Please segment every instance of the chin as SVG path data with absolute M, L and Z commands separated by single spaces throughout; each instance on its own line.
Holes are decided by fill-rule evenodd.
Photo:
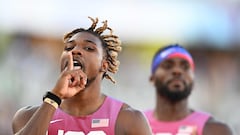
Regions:
M 168 87 L 169 91 L 174 92 L 181 92 L 185 91 L 185 88 L 183 87 L 176 87 L 178 88 L 174 87 L 169 87 L 169 89 Z

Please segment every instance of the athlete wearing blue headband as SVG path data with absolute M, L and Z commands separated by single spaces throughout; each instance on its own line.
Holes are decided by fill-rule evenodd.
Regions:
M 188 61 L 192 69 L 194 69 L 194 63 L 191 55 L 188 51 L 178 44 L 173 44 L 175 45 L 170 45 L 166 47 L 159 50 L 155 55 L 152 62 L 152 72 L 153 74 L 159 65 L 160 64 L 165 60 L 169 58 L 177 57 L 182 58 Z
M 194 63 L 192 57 L 188 51 L 178 44 L 170 45 L 159 50 L 155 55 L 152 62 L 151 73 L 149 80 L 154 87 L 156 96 L 155 97 L 155 107 L 148 109 L 144 111 L 145 115 L 148 120 L 152 130 L 153 135 L 190 135 L 233 135 L 231 129 L 228 125 L 217 120 L 210 114 L 208 112 L 197 110 L 189 105 L 189 99 L 193 89 L 195 75 L 194 72 Z

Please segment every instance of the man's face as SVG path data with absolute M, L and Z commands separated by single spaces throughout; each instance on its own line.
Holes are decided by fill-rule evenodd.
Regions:
M 87 75 L 88 81 L 94 81 L 104 66 L 103 61 L 105 64 L 108 63 L 103 60 L 104 56 L 102 44 L 101 40 L 96 36 L 90 33 L 86 32 L 79 32 L 72 36 L 64 45 L 64 50 L 61 57 L 61 71 L 62 71 L 67 67 L 69 59 L 67 58 L 72 54 L 73 61 L 73 65 L 74 69 L 82 69 L 83 72 Z
M 171 102 L 175 103 L 176 102 L 180 101 L 187 98 L 190 94 L 192 89 L 194 76 L 193 73 L 193 69 L 191 69 L 190 65 L 187 60 L 180 58 L 171 58 L 163 61 L 158 67 L 151 77 L 151 80 L 154 84 L 157 90 L 157 92 L 161 97 L 165 98 Z

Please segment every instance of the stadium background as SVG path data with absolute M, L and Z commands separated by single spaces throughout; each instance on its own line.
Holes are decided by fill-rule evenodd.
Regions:
M 11 135 L 11 121 L 16 110 L 24 106 L 40 104 L 43 94 L 54 86 L 59 73 L 59 58 L 62 48 L 62 36 L 67 32 L 78 27 L 88 27 L 91 23 L 86 16 L 99 17 L 100 22 L 106 18 L 109 22 L 109 26 L 115 30 L 115 34 L 121 37 L 123 45 L 123 50 L 119 57 L 121 62 L 119 71 L 114 77 L 118 83 L 114 84 L 107 80 L 103 80 L 103 91 L 109 95 L 125 101 L 135 108 L 142 110 L 154 107 L 154 90 L 149 81 L 151 58 L 158 47 L 171 43 L 180 43 L 186 47 L 191 51 L 196 62 L 196 76 L 193 94 L 190 100 L 190 105 L 194 108 L 212 113 L 216 118 L 229 124 L 233 129 L 236 134 L 240 134 L 240 108 L 237 107 L 240 102 L 240 60 L 240 2 L 236 0 L 207 0 L 181 1 L 175 0 L 171 1 L 157 0 L 132 0 L 110 1 L 106 0 L 98 1 L 84 1 L 70 0 L 66 1 L 48 0 L 35 1 L 25 0 L 10 0 L 6 1 L 0 0 L 0 135 Z

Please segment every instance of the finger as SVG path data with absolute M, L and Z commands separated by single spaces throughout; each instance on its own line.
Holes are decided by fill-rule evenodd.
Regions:
M 75 70 L 74 73 L 74 84 L 72 85 L 76 86 L 76 85 L 84 88 L 87 82 L 87 77 L 85 73 L 84 74 L 82 70 Z
M 73 57 L 71 52 L 68 52 L 68 63 L 67 70 L 73 70 Z
M 80 84 L 85 86 L 87 83 L 87 76 L 85 75 L 81 77 Z
M 86 85 L 87 81 L 87 76 L 81 69 L 77 69 L 76 71 L 78 76 L 79 76 L 80 80 L 79 81 L 79 85 L 84 86 Z
M 71 80 L 72 82 L 70 86 L 73 87 L 78 86 L 80 83 L 80 79 L 81 79 L 79 75 L 75 73 L 74 75 L 73 73 Z
M 85 88 L 86 86 L 87 81 L 87 77 L 85 75 L 80 78 L 80 82 L 78 86 L 77 87 L 81 90 Z

